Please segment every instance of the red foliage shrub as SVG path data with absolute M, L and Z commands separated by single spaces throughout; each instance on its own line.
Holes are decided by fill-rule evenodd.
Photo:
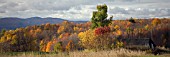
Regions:
M 100 27 L 95 29 L 95 35 L 100 35 L 110 32 L 110 27 L 105 27 L 107 26 L 104 27 Z

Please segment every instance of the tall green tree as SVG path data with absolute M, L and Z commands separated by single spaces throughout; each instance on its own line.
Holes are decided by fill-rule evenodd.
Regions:
M 94 28 L 108 26 L 109 24 L 110 22 L 111 24 L 112 18 L 111 16 L 110 19 L 107 19 L 108 15 L 107 12 L 107 8 L 108 8 L 106 4 L 102 5 L 97 5 L 97 11 L 94 11 L 91 19 L 92 25 L 92 27 L 90 28 L 94 29 Z

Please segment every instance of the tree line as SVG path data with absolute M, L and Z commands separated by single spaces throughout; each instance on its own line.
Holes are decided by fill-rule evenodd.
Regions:
M 70 51 L 88 49 L 97 50 L 101 50 L 119 48 L 124 47 L 129 43 L 126 41 L 122 39 L 131 38 L 153 38 L 156 44 L 161 46 L 164 45 L 168 47 L 170 47 L 170 41 L 169 37 L 170 33 L 170 19 L 166 18 L 161 19 L 157 18 L 147 19 L 138 19 L 132 18 L 125 20 L 112 20 L 113 16 L 108 19 L 107 9 L 107 5 L 103 4 L 105 5 L 99 5 L 95 8 L 97 8 L 97 11 L 94 11 L 92 16 L 91 21 L 84 23 L 77 24 L 72 22 L 64 21 L 62 23 L 58 24 L 48 24 L 50 23 L 40 25 L 28 26 L 24 28 L 18 28 L 14 30 L 2 30 L 0 34 L 0 51 L 3 52 L 13 52 L 32 51 L 51 52 L 57 52 Z

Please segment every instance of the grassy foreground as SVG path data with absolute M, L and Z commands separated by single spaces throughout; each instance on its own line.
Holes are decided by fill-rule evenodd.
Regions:
M 169 57 L 170 55 L 170 54 L 156 55 L 150 54 L 145 51 L 135 51 L 124 49 L 113 49 L 115 50 L 104 51 L 100 51 L 96 52 L 88 50 L 81 51 L 77 51 L 69 52 L 70 53 L 66 52 L 58 53 L 59 54 L 53 53 L 46 53 L 32 52 L 18 52 L 6 53 L 2 53 L 1 52 L 0 57 Z

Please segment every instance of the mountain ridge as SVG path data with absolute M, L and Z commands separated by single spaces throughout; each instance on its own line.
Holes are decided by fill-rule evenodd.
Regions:
M 58 24 L 64 21 L 65 21 L 65 20 L 66 19 L 59 18 L 45 17 L 47 18 L 37 17 L 24 18 L 12 17 L 3 17 L 5 18 L 0 18 L 0 30 L 4 29 L 8 30 L 12 30 L 17 28 L 29 26 L 35 25 L 39 25 L 48 23 L 53 24 Z M 84 23 L 88 21 L 71 21 L 67 20 L 66 21 L 72 22 L 77 23 Z

